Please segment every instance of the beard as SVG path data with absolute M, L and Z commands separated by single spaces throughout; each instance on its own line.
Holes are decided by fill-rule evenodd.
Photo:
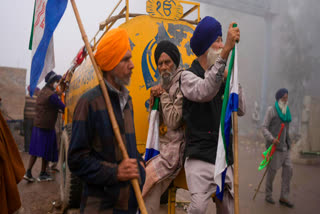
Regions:
M 284 102 L 280 100 L 279 99 L 278 104 L 280 109 L 284 115 L 286 114 L 287 106 L 288 106 L 288 102 Z
M 112 71 L 112 76 L 114 80 L 114 82 L 118 85 L 122 87 L 123 86 L 128 86 L 130 85 L 131 77 L 131 73 L 127 76 L 121 79 L 122 78 L 117 77 L 114 71 Z
M 174 76 L 174 73 L 176 69 L 176 66 L 174 66 L 172 70 L 166 70 L 162 72 L 161 71 L 160 79 L 160 83 L 161 87 L 165 90 L 168 90 L 170 86 L 172 80 Z
M 222 50 L 222 48 L 218 49 L 213 49 L 211 46 L 208 51 L 207 58 L 207 66 L 209 67 L 214 64 L 215 64 L 217 57 L 221 54 Z
M 167 70 L 165 71 L 164 71 L 161 73 L 160 80 L 161 87 L 165 89 L 166 88 L 167 88 L 170 83 L 172 79 L 172 75 L 173 76 L 171 72 Z

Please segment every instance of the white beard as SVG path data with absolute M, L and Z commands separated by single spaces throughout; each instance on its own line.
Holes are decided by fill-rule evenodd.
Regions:
M 176 69 L 177 69 L 175 65 L 174 66 L 172 70 L 171 69 L 163 71 L 160 76 L 160 81 L 161 87 L 167 91 L 171 85 L 171 82 L 173 78 L 175 73 L 176 73 Z
M 214 64 L 215 64 L 217 57 L 221 54 L 222 50 L 222 48 L 218 49 L 219 50 L 213 49 L 211 46 L 208 51 L 207 58 L 207 66 L 209 67 L 213 65 Z
M 287 102 L 284 102 L 280 100 L 279 99 L 278 104 L 280 109 L 285 116 L 288 104 Z
M 161 74 L 160 79 L 160 83 L 162 87 L 162 88 L 167 89 L 171 82 L 173 76 L 172 72 L 171 72 L 167 70 L 165 72 L 164 70 Z
M 113 78 L 115 83 L 120 86 L 122 87 L 125 86 L 129 86 L 130 84 L 131 77 L 130 75 L 122 79 L 118 78 L 116 75 L 114 69 L 111 74 Z
M 120 86 L 129 86 L 130 84 L 130 82 L 131 78 L 129 78 L 121 79 L 115 76 L 114 78 L 114 82 Z

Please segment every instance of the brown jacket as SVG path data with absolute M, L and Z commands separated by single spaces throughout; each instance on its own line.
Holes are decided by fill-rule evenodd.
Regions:
M 55 129 L 55 124 L 57 119 L 58 113 L 58 108 L 53 105 L 49 100 L 49 97 L 55 93 L 51 87 L 45 86 L 40 92 L 37 99 L 36 104 L 36 115 L 34 119 L 34 126 L 37 127 L 45 129 L 51 129 L 51 130 Z
M 25 169 L 16 144 L 5 120 L 0 111 L 0 213 L 11 214 L 18 210 L 21 206 L 21 202 L 17 185 L 21 180 L 25 172 Z

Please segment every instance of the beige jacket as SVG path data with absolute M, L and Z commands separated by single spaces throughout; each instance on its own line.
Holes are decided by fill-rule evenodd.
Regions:
M 182 112 L 183 96 L 180 90 L 179 85 L 179 80 L 182 70 L 178 68 L 178 70 L 173 78 L 172 83 L 168 91 L 163 93 L 160 98 L 160 116 L 161 126 L 166 125 L 167 131 L 164 135 L 160 135 L 160 154 L 156 156 L 147 162 L 146 173 L 147 174 L 146 181 L 143 188 L 143 196 L 145 196 L 155 184 L 160 182 L 165 179 L 170 178 L 174 179 L 179 172 L 182 166 L 184 149 L 185 148 L 184 131 L 182 120 Z

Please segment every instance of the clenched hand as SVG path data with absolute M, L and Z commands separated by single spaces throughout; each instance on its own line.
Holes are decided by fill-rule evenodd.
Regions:
M 117 178 L 120 181 L 127 181 L 132 179 L 139 178 L 139 175 L 137 161 L 136 159 L 125 159 L 120 163 L 118 167 Z
M 228 32 L 225 45 L 221 53 L 221 58 L 227 60 L 228 56 L 230 52 L 233 48 L 235 45 L 235 43 L 240 41 L 240 31 L 238 27 L 233 27 L 233 24 L 237 24 L 234 22 L 232 22 L 229 26 Z

